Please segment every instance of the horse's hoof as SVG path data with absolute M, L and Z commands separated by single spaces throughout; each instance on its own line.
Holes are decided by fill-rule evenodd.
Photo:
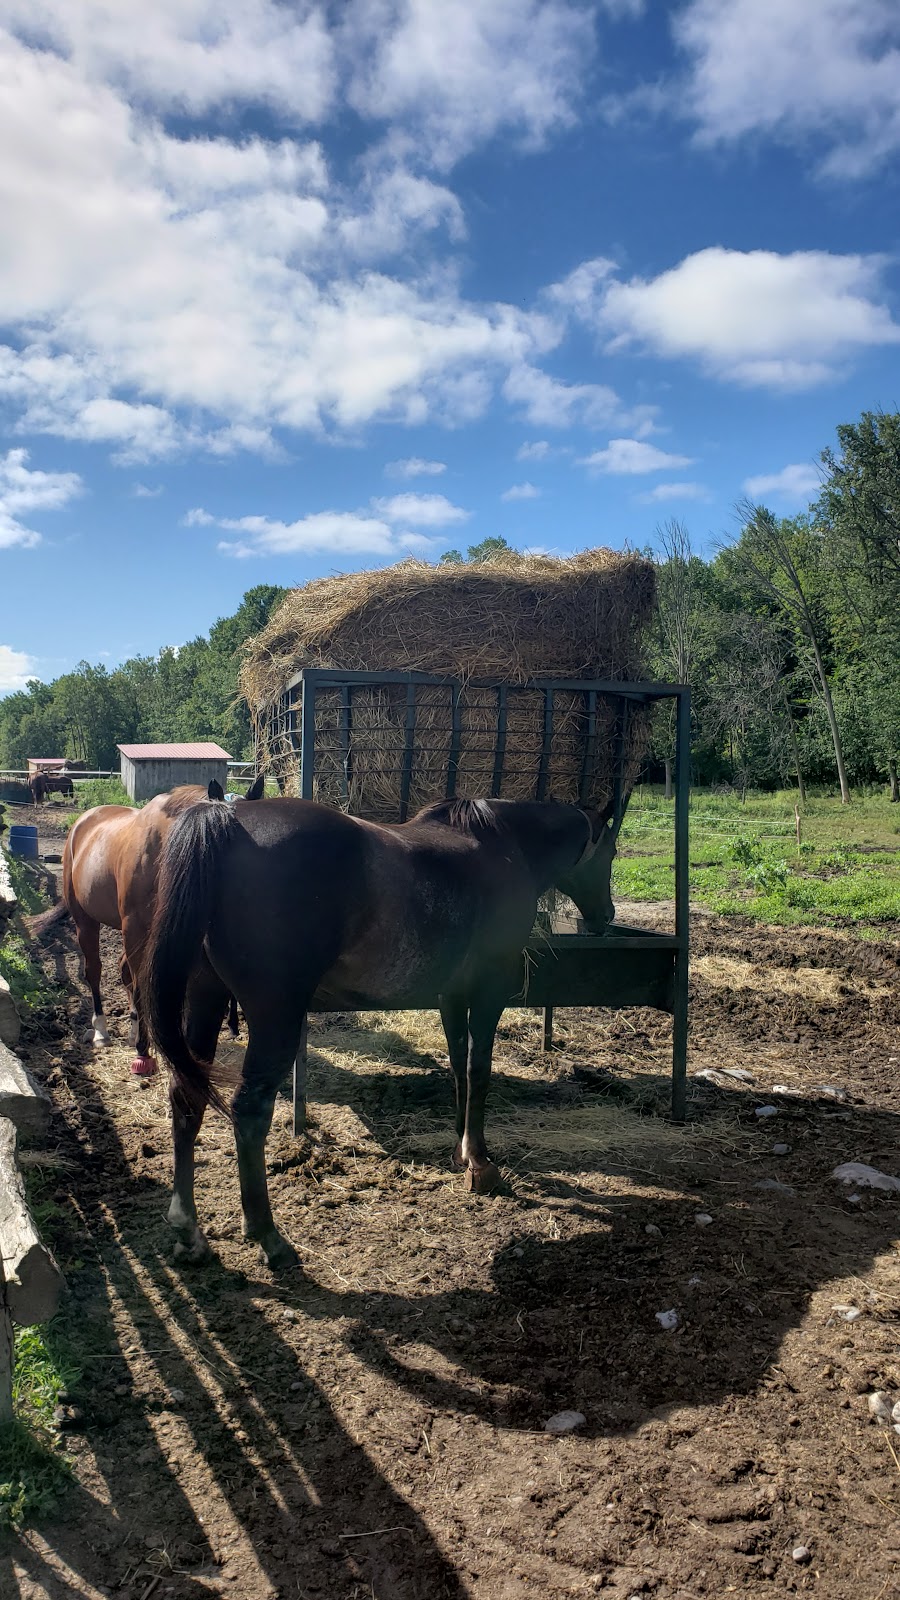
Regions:
M 270 1270 L 280 1274 L 291 1270 L 300 1266 L 300 1259 L 296 1250 L 286 1240 L 282 1239 L 268 1250 L 262 1247 L 265 1261 Z
M 479 1194 L 492 1194 L 503 1188 L 503 1182 L 501 1174 L 497 1166 L 489 1161 L 475 1168 L 471 1166 L 467 1167 L 465 1186 L 467 1192 Z
M 137 1076 L 150 1077 L 156 1074 L 158 1069 L 156 1060 L 152 1056 L 146 1055 L 136 1055 L 131 1065 L 131 1073 Z
M 174 1247 L 173 1256 L 175 1262 L 180 1265 L 194 1266 L 203 1264 L 211 1259 L 212 1253 L 208 1241 L 199 1233 L 197 1238 L 189 1245 L 182 1242 L 177 1242 Z

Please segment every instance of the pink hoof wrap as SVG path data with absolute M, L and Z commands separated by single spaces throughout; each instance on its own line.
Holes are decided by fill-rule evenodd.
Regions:
M 137 1055 L 131 1065 L 131 1073 L 138 1076 L 149 1077 L 155 1075 L 157 1071 L 157 1063 L 153 1057 L 145 1055 Z

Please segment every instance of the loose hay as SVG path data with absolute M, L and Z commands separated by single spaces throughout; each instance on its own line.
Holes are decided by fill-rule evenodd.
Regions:
M 596 679 L 623 682 L 644 677 L 643 635 L 654 605 L 654 567 L 640 556 L 596 549 L 565 560 L 516 554 L 486 564 L 434 566 L 414 559 L 380 570 L 322 579 L 290 592 L 264 631 L 247 645 L 240 683 L 251 709 L 259 761 L 281 780 L 287 792 L 297 792 L 299 696 L 289 697 L 287 684 L 304 667 L 328 667 L 359 671 L 418 671 L 453 679 L 459 686 L 460 753 L 455 785 L 457 795 L 486 795 L 493 790 L 498 718 L 497 684 L 508 686 L 508 727 L 500 794 L 509 799 L 536 798 L 541 770 L 545 706 L 543 693 L 524 686 L 536 679 Z M 358 814 L 393 821 L 398 817 L 407 710 L 405 686 L 383 685 L 354 691 L 348 756 L 342 736 L 340 691 L 320 689 L 317 694 L 315 797 Z M 546 771 L 546 797 L 603 805 L 613 793 L 619 708 L 611 698 L 597 704 L 595 742 L 586 765 L 587 711 L 583 695 L 562 689 L 555 694 L 553 733 Z M 450 755 L 453 689 L 443 686 L 417 686 L 409 812 L 445 796 Z M 634 781 L 647 745 L 649 717 L 642 707 L 631 714 L 623 742 L 626 787 Z

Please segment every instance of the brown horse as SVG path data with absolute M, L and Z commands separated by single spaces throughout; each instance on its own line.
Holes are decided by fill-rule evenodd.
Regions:
M 38 772 L 29 781 L 29 787 L 35 806 L 46 799 L 50 793 L 59 793 L 68 798 L 74 798 L 74 787 L 71 777 L 64 772 L 56 773 Z
M 70 913 L 84 961 L 84 974 L 93 999 L 92 1042 L 99 1046 L 109 1044 L 101 993 L 100 926 L 121 929 L 123 937 L 122 979 L 130 995 L 135 1034 L 136 1052 L 131 1071 L 138 1075 L 153 1075 L 157 1066 L 149 1052 L 138 978 L 155 906 L 158 865 L 163 844 L 176 819 L 193 807 L 208 801 L 224 801 L 222 787 L 215 780 L 207 787 L 185 786 L 155 797 L 140 809 L 118 805 L 103 805 L 86 812 L 75 821 L 67 836 L 63 858 L 63 901 L 32 923 L 32 931 L 39 936 Z M 260 778 L 249 793 L 259 795 L 264 782 Z M 231 1013 L 232 1032 L 236 1032 L 236 1013 Z
M 540 895 L 554 885 L 573 898 L 592 930 L 602 930 L 614 915 L 609 886 L 616 832 L 609 815 L 566 805 L 475 800 L 434 804 L 405 825 L 376 825 L 308 801 L 277 799 L 259 805 L 194 807 L 173 824 L 163 852 L 154 925 L 141 978 L 153 1034 L 175 1074 L 170 1087 L 175 1142 L 175 1188 L 169 1216 L 186 1257 L 199 1260 L 208 1248 L 197 1223 L 193 1189 L 194 1145 L 207 1103 L 224 1104 L 211 1083 L 211 1065 L 229 991 L 237 997 L 248 1023 L 249 1041 L 231 1111 L 235 1127 L 245 1235 L 259 1242 L 270 1266 L 292 1265 L 297 1255 L 273 1222 L 266 1184 L 265 1147 L 277 1089 L 295 1058 L 308 1009 L 439 1007 L 457 1088 L 457 1165 L 467 1167 L 470 1187 L 488 1193 L 500 1180 L 484 1141 L 484 1117 L 495 1031 L 503 1009 L 524 992 L 526 946 Z

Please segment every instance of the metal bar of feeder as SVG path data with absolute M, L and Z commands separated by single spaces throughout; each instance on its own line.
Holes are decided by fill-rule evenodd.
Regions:
M 351 742 L 351 703 L 352 685 L 344 684 L 341 689 L 340 735 L 341 751 L 342 783 L 342 794 L 345 799 L 349 798 L 350 786 Z
M 414 737 L 416 721 L 416 685 L 411 681 L 407 686 L 405 731 L 400 793 L 399 819 L 401 823 L 407 821 L 411 785 L 414 748 Z
M 554 690 L 547 686 L 544 690 L 544 704 L 543 737 L 535 794 L 537 802 L 544 802 L 546 798 L 552 743 L 554 709 Z
M 315 750 L 315 715 L 316 677 L 312 675 L 304 675 L 301 680 L 301 735 L 300 758 L 300 797 L 304 799 L 313 799 Z
M 503 684 L 497 686 L 497 731 L 491 789 L 492 798 L 501 794 L 507 736 L 508 714 L 508 699 L 507 686 Z
M 451 737 L 448 764 L 445 799 L 456 798 L 456 786 L 460 754 L 461 736 L 461 716 L 460 711 L 461 689 L 457 682 L 450 680 L 451 694 Z
M 597 693 L 596 689 L 590 689 L 586 692 L 587 704 L 587 726 L 581 773 L 579 783 L 579 803 L 583 806 L 587 799 L 589 783 L 592 769 L 596 739 L 596 715 Z

